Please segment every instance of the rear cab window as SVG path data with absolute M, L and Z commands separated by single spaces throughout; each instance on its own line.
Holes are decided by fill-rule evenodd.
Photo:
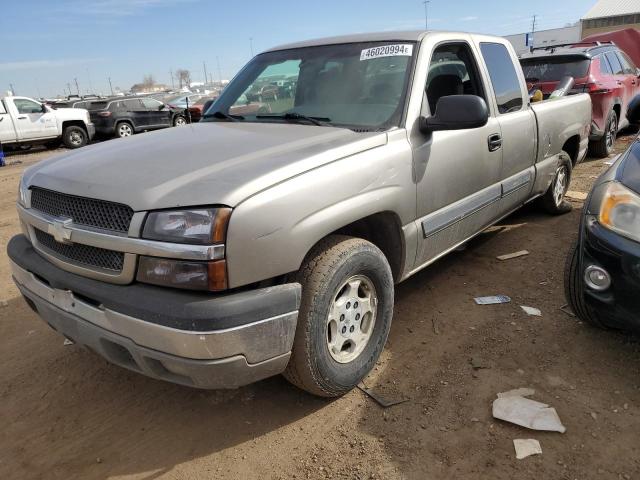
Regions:
M 512 59 L 505 45 L 497 43 L 482 42 L 480 45 L 481 52 L 488 70 L 496 99 L 499 114 L 505 114 L 520 111 L 524 104 L 522 88 Z
M 625 74 L 629 74 L 634 75 L 636 70 L 635 66 L 628 56 L 623 52 L 618 50 L 617 54 L 618 58 L 620 61 L 623 69 L 623 73 Z

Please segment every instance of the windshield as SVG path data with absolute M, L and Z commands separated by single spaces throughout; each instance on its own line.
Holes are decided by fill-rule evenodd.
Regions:
M 386 129 L 399 124 L 403 112 L 408 82 L 414 55 L 414 42 L 367 42 L 302 48 L 264 53 L 253 59 L 227 87 L 217 101 L 208 109 L 207 114 L 211 115 L 215 112 L 233 116 L 236 120 L 254 122 L 281 122 L 294 120 L 303 123 L 302 116 L 320 119 L 326 125 L 368 130 Z M 225 118 L 220 114 L 216 116 L 205 116 L 204 121 L 220 121 Z
M 584 78 L 587 74 L 590 63 L 589 59 L 577 57 L 555 57 L 551 58 L 543 58 L 523 59 L 521 62 L 526 81 L 549 82 L 560 81 L 563 76 L 570 76 L 576 79 Z

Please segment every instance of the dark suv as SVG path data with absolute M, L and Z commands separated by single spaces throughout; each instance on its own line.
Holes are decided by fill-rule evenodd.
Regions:
M 600 157 L 605 157 L 613 152 L 613 145 L 618 131 L 629 125 L 630 121 L 637 122 L 640 108 L 631 105 L 637 105 L 640 100 L 640 71 L 625 52 L 621 50 L 612 42 L 583 42 L 574 44 L 550 46 L 535 48 L 531 53 L 523 54 L 520 59 L 527 82 L 532 89 L 540 89 L 545 98 L 553 92 L 562 78 L 568 76 L 574 77 L 575 83 L 571 93 L 589 93 L 592 100 L 592 121 L 590 137 L 591 154 Z
M 117 98 L 92 102 L 88 108 L 91 120 L 95 124 L 97 133 L 103 136 L 127 137 L 143 131 L 183 125 L 187 123 L 184 109 L 173 108 L 155 99 L 134 97 L 135 98 Z

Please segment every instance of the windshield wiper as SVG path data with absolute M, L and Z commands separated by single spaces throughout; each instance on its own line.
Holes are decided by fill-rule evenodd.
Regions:
M 256 115 L 256 118 L 273 119 L 283 119 L 289 121 L 296 121 L 303 120 L 311 123 L 318 126 L 332 126 L 327 122 L 331 122 L 330 118 L 324 117 L 316 117 L 303 115 L 295 112 L 290 112 L 282 114 Z
M 233 115 L 227 114 L 221 111 L 216 111 L 215 113 L 209 114 L 204 115 L 203 118 L 213 118 L 226 119 L 231 121 L 235 121 L 244 120 L 245 117 L 244 117 L 240 115 Z

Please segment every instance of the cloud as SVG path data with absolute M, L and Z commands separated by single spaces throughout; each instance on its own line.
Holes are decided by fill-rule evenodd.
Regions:
M 158 7 L 175 6 L 181 4 L 190 3 L 196 0 L 94 0 L 87 2 L 83 1 L 75 2 L 77 6 L 76 12 L 81 14 L 90 15 L 117 16 L 129 16 L 138 14 L 145 10 Z
M 72 66 L 70 65 L 84 64 L 98 61 L 101 59 L 94 58 L 89 59 L 72 59 L 50 60 L 34 60 L 30 61 L 8 62 L 0 63 L 0 71 L 13 71 L 20 70 L 43 69 Z
M 465 21 L 465 22 L 469 21 L 473 21 L 478 20 L 479 17 L 475 16 L 465 16 L 460 19 L 460 21 Z

